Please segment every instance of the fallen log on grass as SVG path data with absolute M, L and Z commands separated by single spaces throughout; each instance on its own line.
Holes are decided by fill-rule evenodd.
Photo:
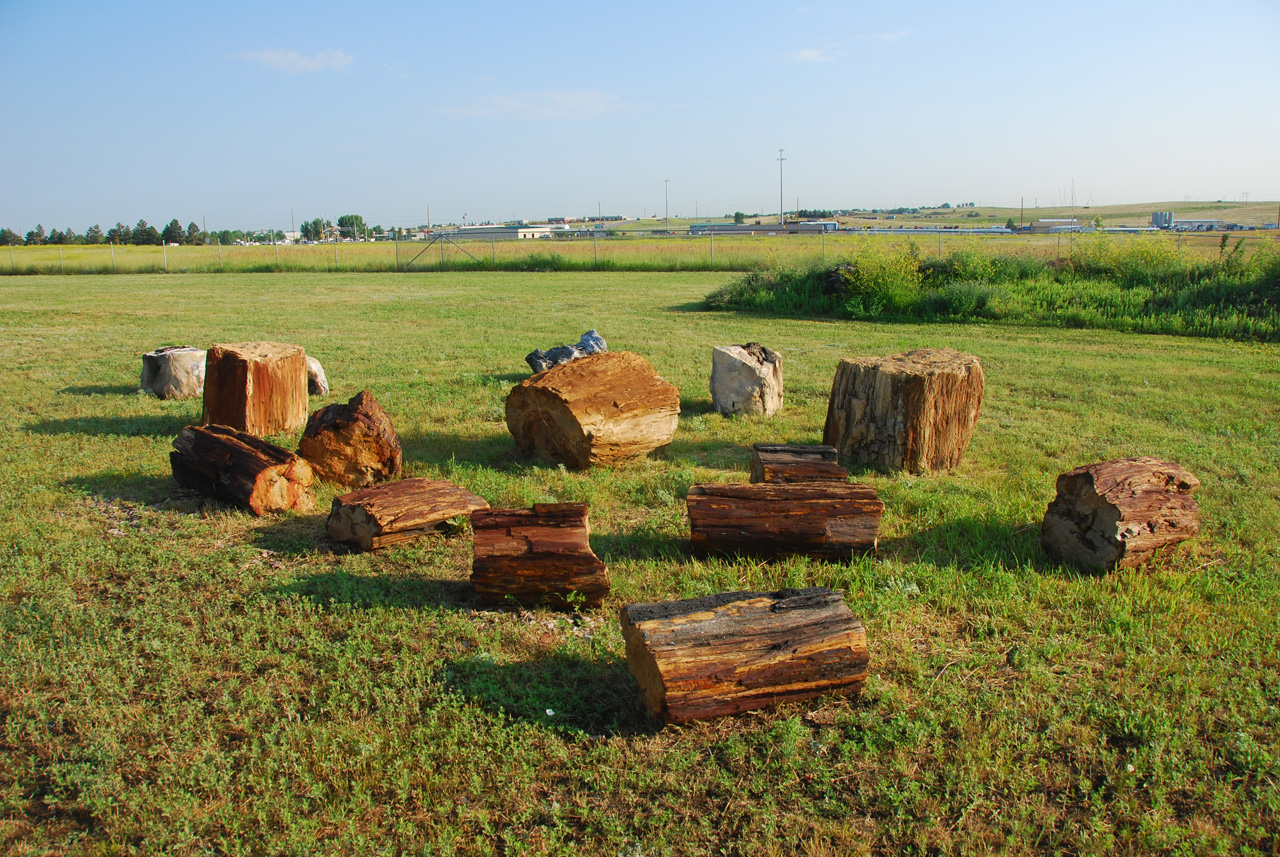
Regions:
M 628 667 L 640 686 L 645 708 L 649 716 L 671 724 L 710 718 L 829 693 L 852 694 L 860 690 L 865 682 L 869 658 L 864 627 L 851 613 L 840 594 L 822 587 L 771 592 L 732 592 L 679 601 L 627 605 L 620 614 Z
M 403 543 L 437 531 L 441 523 L 452 518 L 470 516 L 475 510 L 488 508 L 488 502 L 463 488 L 447 481 L 422 478 L 409 478 L 348 493 L 334 498 L 327 524 L 327 532 L 331 540 L 367 551 Z
M 838 455 L 836 448 L 825 445 L 781 445 L 755 444 L 751 461 L 751 483 L 793 483 L 826 481 L 845 482 L 848 478 L 848 471 L 837 463 Z
M 173 476 L 179 484 L 220 500 L 247 508 L 258 516 L 281 511 L 311 512 L 315 505 L 310 489 L 313 479 L 311 467 L 305 460 L 254 435 L 221 425 L 186 426 L 173 442 L 174 450 L 170 455 Z
M 559 608 L 596 608 L 609 592 L 610 583 L 606 565 L 590 550 L 588 511 L 586 503 L 561 504 L 536 504 L 530 509 L 479 510 L 472 514 L 474 554 L 471 582 L 481 600 L 490 604 L 504 604 L 510 599 L 528 608 L 543 605 Z

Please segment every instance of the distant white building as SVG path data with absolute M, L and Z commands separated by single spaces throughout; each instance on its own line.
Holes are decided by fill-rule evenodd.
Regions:
M 515 240 L 537 238 L 547 238 L 557 231 L 563 231 L 564 227 L 554 227 L 549 224 L 520 224 L 516 225 L 496 225 L 464 226 L 444 233 L 451 238 L 462 240 L 478 239 L 487 240 Z

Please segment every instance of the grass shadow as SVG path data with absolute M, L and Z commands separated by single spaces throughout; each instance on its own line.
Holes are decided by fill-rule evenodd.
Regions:
M 254 529 L 252 541 L 255 547 L 281 554 L 295 555 L 311 553 L 318 551 L 333 552 L 336 546 L 328 539 L 326 527 L 327 514 L 296 514 L 272 519 L 269 523 Z
M 621 659 L 595 660 L 557 650 L 534 660 L 500 664 L 483 654 L 449 663 L 449 686 L 485 709 L 518 720 L 561 731 L 591 736 L 617 735 L 628 736 L 656 733 L 660 727 L 643 714 L 637 684 Z
M 705 301 L 700 300 L 667 306 L 663 309 L 668 312 L 687 313 L 703 313 L 713 311 L 706 305 Z
M 140 388 L 136 385 L 121 384 L 119 385 L 96 385 L 74 386 L 65 387 L 56 391 L 60 394 L 80 395 L 84 396 L 109 395 L 134 396 L 140 392 Z
M 488 380 L 505 383 L 518 384 L 529 378 L 533 373 L 532 368 L 528 372 L 516 373 L 490 373 L 480 376 Z
M 1050 561 L 1040 546 L 1040 526 L 1038 522 L 1012 522 L 966 517 L 947 521 L 900 538 L 880 541 L 879 553 L 883 557 L 892 557 L 908 562 L 934 565 L 940 568 L 954 566 L 966 571 L 981 567 L 997 565 L 1009 568 L 1032 566 L 1041 572 L 1061 572 L 1061 567 Z
M 177 436 L 184 427 L 198 421 L 198 416 L 139 415 L 115 417 L 93 416 L 40 421 L 26 424 L 24 430 L 40 434 L 79 434 L 93 436 L 118 436 L 131 437 L 154 436 Z
M 477 466 L 483 466 L 499 472 L 513 472 L 521 469 L 527 462 L 509 435 L 481 438 L 434 432 L 427 432 L 419 434 L 399 434 L 405 463 L 416 461 L 441 466 L 451 462 Z
M 120 501 L 155 508 L 174 509 L 189 504 L 194 508 L 198 507 L 202 499 L 199 495 L 180 486 L 169 476 L 159 476 L 134 472 L 103 471 L 89 476 L 64 479 L 59 484 L 66 488 L 108 501 Z
M 641 530 L 630 534 L 609 534 L 591 533 L 590 540 L 592 551 L 607 565 L 624 560 L 665 560 L 675 562 L 688 561 L 688 538 L 676 537 L 652 531 Z
M 708 398 L 691 399 L 682 397 L 680 401 L 680 410 L 679 419 L 684 420 L 699 416 L 708 415 L 716 413 L 713 406 L 712 401 Z
M 343 571 L 334 571 L 308 575 L 273 591 L 277 594 L 295 595 L 308 599 L 323 607 L 338 604 L 363 609 L 381 608 L 404 609 L 420 609 L 432 607 L 456 610 L 474 608 L 477 604 L 474 590 L 468 581 L 429 578 L 420 576 L 362 576 Z

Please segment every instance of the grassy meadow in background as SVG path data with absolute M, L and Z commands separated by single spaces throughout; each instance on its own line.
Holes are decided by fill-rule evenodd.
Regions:
M 940 854 L 1274 854 L 1280 844 L 1280 352 L 1277 345 L 1010 324 L 781 318 L 703 309 L 734 274 L 691 273 L 200 274 L 0 278 L 0 851 L 16 854 Z M 575 614 L 479 609 L 467 583 L 472 550 L 465 528 L 377 554 L 338 554 L 323 536 L 333 486 L 317 486 L 318 513 L 258 519 L 177 488 L 167 463 L 172 437 L 201 414 L 199 401 L 164 402 L 136 393 L 141 353 L 157 346 L 254 339 L 297 342 L 324 364 L 337 403 L 368 387 L 390 414 L 404 444 L 406 475 L 447 477 L 502 507 L 563 500 L 590 503 L 593 548 L 609 565 L 614 590 L 601 610 Z M 860 472 L 886 503 L 880 551 L 844 564 L 690 559 L 684 493 L 696 481 L 746 481 L 752 442 L 820 443 L 829 386 L 839 358 L 949 345 L 980 357 L 987 394 L 972 446 L 954 473 L 926 477 Z M 640 712 L 615 614 L 624 603 L 807 584 L 838 588 L 869 631 L 871 674 L 861 697 L 820 699 L 683 727 L 657 729 Z M 580 473 L 520 457 L 505 427 L 503 404 L 531 349 L 573 341 L 594 326 L 614 349 L 639 352 L 682 392 L 675 442 L 649 459 Z M 1039 524 L 1059 473 L 1081 464 L 1140 453 L 1174 459 L 1201 478 L 1202 534 L 1139 569 L 1091 576 L 1054 564 L 1039 549 Z M 774 419 L 723 418 L 710 411 L 710 347 L 757 340 L 783 354 L 787 404 Z

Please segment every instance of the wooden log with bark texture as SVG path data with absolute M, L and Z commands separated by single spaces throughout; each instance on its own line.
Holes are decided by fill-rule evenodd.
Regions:
M 402 451 L 400 442 L 389 417 L 369 390 L 364 390 L 344 404 L 332 404 L 311 413 L 299 444 L 298 453 L 309 461 L 318 477 L 350 487 L 359 488 L 398 478 L 402 468 Z
M 825 445 L 781 445 L 755 444 L 751 461 L 751 483 L 793 483 L 827 481 L 845 482 L 848 478 L 848 471 L 838 463 L 838 454 L 836 448 Z
M 869 660 L 865 631 L 860 621 L 853 617 L 841 594 L 823 587 L 765 592 L 732 592 L 679 601 L 635 604 L 622 608 L 620 615 L 629 669 L 641 687 L 644 706 L 650 716 L 671 724 L 710 718 L 829 693 L 852 694 L 860 691 L 866 679 Z
M 692 553 L 701 557 L 716 554 L 740 555 L 770 558 L 801 555 L 819 559 L 842 561 L 859 552 L 875 550 L 884 505 L 871 486 L 857 483 L 817 482 L 786 484 L 773 483 L 751 484 L 706 483 L 691 486 L 687 497 Z
M 1049 504 L 1042 525 L 1042 545 L 1047 553 L 1064 562 L 1095 571 L 1136 566 L 1148 561 L 1158 548 L 1193 537 L 1199 530 L 1199 506 L 1191 494 L 1201 485 L 1197 478 L 1180 465 L 1151 457 L 1137 457 L 1106 461 L 1080 467 L 1058 476 L 1056 498 Z
M 403 543 L 435 532 L 441 523 L 451 518 L 468 516 L 476 510 L 488 508 L 487 502 L 463 488 L 447 481 L 424 478 L 409 478 L 348 493 L 334 498 L 327 524 L 329 539 L 366 551 Z
M 258 516 L 281 511 L 309 512 L 315 509 L 315 502 L 310 490 L 313 474 L 310 465 L 303 459 L 254 435 L 224 426 L 186 426 L 173 442 L 174 450 L 170 455 L 173 476 L 179 484 L 220 500 L 245 507 Z
M 303 426 L 307 420 L 308 390 L 307 366 L 304 350 L 301 346 L 270 342 L 214 344 L 207 352 L 202 423 L 227 425 L 260 437 L 294 431 Z
M 631 352 L 604 352 L 577 359 L 532 376 L 511 390 L 506 402 L 507 424 L 517 444 L 527 455 L 536 453 L 576 470 L 644 455 L 671 442 L 676 428 L 680 409 L 678 388 L 662 379 L 644 358 Z
M 502 605 L 510 598 L 525 606 L 545 605 L 558 608 L 597 608 L 609 591 L 610 583 L 606 566 L 592 551 L 589 544 L 588 508 L 586 503 L 536 504 L 530 509 L 479 510 L 472 515 L 474 554 L 471 582 L 483 602 Z
M 951 469 L 958 464 L 969 444 L 980 410 L 984 389 L 984 375 L 977 357 L 948 348 L 936 349 L 926 348 L 888 357 L 845 359 L 838 366 L 832 388 L 822 442 L 837 448 L 843 462 L 886 470 L 919 473 Z

